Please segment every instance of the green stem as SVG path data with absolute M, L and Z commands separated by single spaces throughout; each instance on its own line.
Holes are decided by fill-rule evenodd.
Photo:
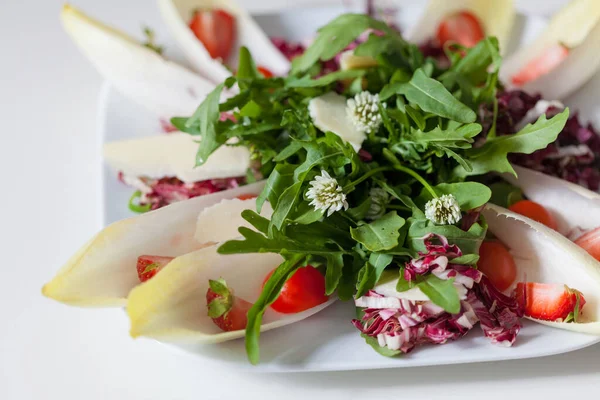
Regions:
M 413 177 L 414 178 L 423 185 L 423 186 L 434 198 L 438 198 L 438 195 L 428 183 L 427 181 L 414 171 L 408 168 L 404 167 L 400 165 L 395 165 L 394 168 L 399 171 L 403 172 Z
M 348 184 L 344 187 L 343 188 L 344 193 L 347 193 L 356 187 L 356 186 L 364 181 L 370 177 L 380 172 L 389 171 L 394 169 L 394 167 L 379 167 L 369 171 L 362 176 L 356 180 Z
M 412 210 L 408 207 L 400 205 L 387 205 L 386 209 L 399 210 L 406 211 L 410 211 Z

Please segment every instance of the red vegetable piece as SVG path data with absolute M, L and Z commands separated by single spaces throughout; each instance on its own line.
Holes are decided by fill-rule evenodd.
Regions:
M 189 26 L 195 35 L 203 44 L 212 58 L 226 61 L 230 56 L 236 37 L 236 33 L 235 18 L 229 13 L 222 9 L 214 9 L 212 10 L 199 10 L 195 11 L 190 22 Z
M 448 16 L 440 23 L 437 30 L 436 37 L 441 47 L 448 42 L 455 42 L 466 47 L 473 47 L 486 36 L 479 20 L 474 14 L 468 11 L 462 11 Z
M 325 293 L 325 278 L 317 269 L 309 265 L 298 269 L 284 285 L 277 299 L 271 304 L 271 308 L 280 313 L 296 313 L 304 311 L 314 307 L 327 301 L 328 297 Z M 273 273 L 272 270 L 264 280 L 263 287 Z
M 532 81 L 549 72 L 555 68 L 561 63 L 562 63 L 569 53 L 569 49 L 561 44 L 557 44 L 547 49 L 540 55 L 530 61 L 516 74 L 512 78 L 512 83 L 517 86 L 522 86 L 528 82 Z

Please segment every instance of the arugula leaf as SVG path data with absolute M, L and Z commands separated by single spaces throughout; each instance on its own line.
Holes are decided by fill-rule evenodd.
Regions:
M 342 252 L 332 252 L 325 256 L 327 260 L 327 265 L 325 279 L 325 289 L 327 295 L 331 295 L 337 288 L 339 284 L 341 278 L 344 265 Z
M 370 28 L 395 36 L 399 36 L 397 32 L 390 28 L 385 22 L 376 20 L 364 14 L 343 14 L 318 30 L 318 35 L 309 48 L 300 56 L 295 58 L 292 63 L 292 74 L 296 74 L 307 70 L 320 60 L 325 61 L 332 59 L 345 48 L 355 39 L 366 30 Z
M 490 202 L 501 207 L 508 208 L 515 203 L 525 198 L 521 189 L 507 182 L 496 182 L 488 186 L 491 190 L 492 194 Z
M 397 246 L 400 235 L 400 230 L 405 224 L 405 219 L 397 215 L 396 210 L 386 214 L 380 218 L 368 224 L 364 224 L 350 230 L 352 237 L 358 242 L 362 244 L 369 250 L 374 252 L 391 249 Z
M 196 166 L 200 166 L 204 164 L 208 158 L 222 143 L 218 140 L 216 128 L 220 116 L 219 107 L 219 100 L 225 84 L 220 84 L 210 93 L 200 105 L 191 118 L 187 119 L 183 128 L 201 136 L 200 145 L 196 157 Z
M 457 99 L 445 88 L 443 84 L 436 80 L 428 77 L 422 69 L 417 69 L 409 82 L 401 85 L 399 89 L 398 93 L 403 94 L 411 104 L 415 104 L 424 111 L 429 112 L 442 117 L 464 123 L 470 123 L 475 121 L 477 116 L 475 112 Z
M 393 259 L 392 255 L 380 253 L 371 253 L 369 260 L 359 272 L 356 289 L 356 298 L 360 297 L 375 286 L 379 280 L 383 272 L 391 263 Z
M 457 289 L 453 284 L 454 278 L 443 280 L 432 274 L 430 274 L 425 276 L 423 281 L 418 284 L 419 289 L 435 304 L 441 307 L 446 311 L 452 314 L 458 314 L 461 308 L 459 295 Z
M 510 153 L 517 153 L 530 154 L 545 147 L 556 140 L 558 135 L 564 127 L 568 118 L 569 110 L 567 107 L 564 111 L 549 119 L 544 115 L 540 116 L 534 124 L 529 124 L 516 134 L 500 136 L 487 140 L 485 144 L 481 147 L 467 151 L 469 157 L 473 167 L 473 171 L 469 172 L 462 170 L 458 166 L 455 172 L 458 176 L 479 175 L 489 172 L 510 173 L 516 176 L 516 173 L 508 161 L 507 156 Z
M 450 262 L 454 264 L 465 265 L 476 265 L 480 258 L 481 257 L 477 254 L 465 254 L 463 255 L 450 260 Z
M 277 267 L 264 285 L 261 293 L 256 301 L 248 312 L 247 316 L 248 320 L 246 328 L 245 346 L 248 358 L 251 363 L 255 365 L 259 362 L 260 355 L 259 350 L 259 345 L 260 329 L 262 318 L 267 307 L 276 300 L 284 284 L 300 266 L 305 256 L 303 255 L 292 255 L 278 267 Z
M 244 80 L 250 80 L 260 78 L 261 76 L 251 55 L 249 50 L 243 45 L 240 49 L 239 55 L 238 68 L 236 74 L 240 88 L 244 89 L 247 87 L 243 84 Z
M 257 199 L 256 206 L 257 204 L 257 211 L 260 212 L 265 201 L 269 201 L 274 208 L 277 204 L 279 199 L 285 189 L 293 183 L 293 178 L 296 166 L 289 164 L 278 164 L 272 172 L 266 182 L 265 186 Z
M 324 87 L 336 82 L 351 79 L 362 77 L 365 75 L 366 71 L 361 69 L 338 71 L 327 74 L 316 79 L 311 79 L 307 76 L 298 79 L 294 77 L 289 78 L 286 83 L 287 87 L 294 88 L 305 88 Z
M 263 217 L 255 212 L 251 210 L 243 210 L 241 214 L 242 218 L 251 224 L 258 231 L 266 235 L 268 231 L 269 221 L 267 218 Z
M 427 220 L 418 220 L 410 217 L 409 221 L 410 225 L 406 242 L 409 249 L 416 251 L 426 251 L 423 241 L 423 237 L 430 233 L 441 235 L 446 237 L 451 244 L 455 244 L 461 249 L 464 254 L 478 254 L 480 245 L 485 238 L 487 231 L 487 225 L 483 219 L 478 223 L 473 224 L 468 231 L 464 231 L 458 227 L 453 225 L 436 225 Z

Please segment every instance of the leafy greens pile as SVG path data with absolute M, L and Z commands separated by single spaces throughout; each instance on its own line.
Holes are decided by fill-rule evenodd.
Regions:
M 201 166 L 218 147 L 225 145 L 248 146 L 268 181 L 257 201 L 258 211 L 267 200 L 275 209 L 270 220 L 248 209 L 242 215 L 255 229 L 239 228 L 243 239 L 225 242 L 218 250 L 222 254 L 268 252 L 280 253 L 285 260 L 272 275 L 248 315 L 246 347 L 250 361 L 257 364 L 261 319 L 266 309 L 276 298 L 284 283 L 298 268 L 307 264 L 324 267 L 327 294 L 336 293 L 343 300 L 359 297 L 374 286 L 385 269 L 400 269 L 424 247 L 423 237 L 431 233 L 442 235 L 464 251 L 459 263 L 476 265 L 479 246 L 486 234 L 486 224 L 477 211 L 491 198 L 490 188 L 472 178 L 492 172 L 515 174 L 506 156 L 510 153 L 532 153 L 554 141 L 567 120 L 568 109 L 548 120 L 543 116 L 514 135 L 497 135 L 494 121 L 486 137 L 481 137 L 482 127 L 477 121 L 480 107 L 495 104 L 501 60 L 496 38 L 487 38 L 471 49 L 453 47 L 446 49 L 451 66 L 442 70 L 432 58 L 425 58 L 416 46 L 405 41 L 397 31 L 365 15 L 345 14 L 320 29 L 316 39 L 303 55 L 294 59 L 290 76 L 264 79 L 259 73 L 248 50 L 241 48 L 238 72 L 216 88 L 190 118 L 175 118 L 171 121 L 179 130 L 201 137 L 196 163 Z M 308 110 L 309 100 L 335 90 L 349 98 L 364 91 L 379 95 L 378 109 L 383 122 L 377 130 L 370 132 L 358 152 L 333 132 L 323 132 L 316 128 Z M 307 195 L 311 182 L 325 170 L 341 187 L 349 207 L 328 215 L 314 208 Z M 449 312 L 455 312 L 458 296 L 451 280 L 444 281 L 428 275 L 410 283 L 399 278 L 398 291 L 405 291 L 416 285 L 434 302 Z M 374 58 L 377 65 L 369 68 L 344 70 L 321 75 L 321 62 L 334 58 L 367 29 L 372 31 L 368 38 L 354 49 L 354 55 Z M 426 218 L 424 210 L 427 201 L 446 194 L 454 195 L 464 216 L 458 224 L 439 225 Z M 238 93 L 220 103 L 221 93 L 235 85 L 240 89 Z M 220 118 L 222 113 L 229 113 L 233 118 Z

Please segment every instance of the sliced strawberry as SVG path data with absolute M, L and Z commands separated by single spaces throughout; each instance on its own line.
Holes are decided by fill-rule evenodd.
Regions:
M 550 321 L 563 322 L 576 321 L 582 309 L 586 302 L 584 297 L 580 292 L 565 285 L 559 284 L 549 284 L 529 282 L 523 283 L 517 283 L 516 292 L 516 296 L 517 300 L 524 308 L 526 316 L 542 320 Z
M 193 15 L 191 20 L 189 26 L 195 35 L 202 43 L 212 58 L 226 61 L 230 55 L 236 38 L 236 33 L 235 18 L 225 10 L 218 9 L 212 10 L 196 10 Z
M 588 252 L 591 256 L 600 261 L 600 227 L 599 227 L 586 233 L 574 241 L 576 244 Z
M 148 280 L 158 273 L 163 267 L 171 261 L 174 257 L 155 256 L 149 255 L 143 255 L 138 257 L 137 264 L 137 269 L 138 275 L 140 282 L 144 282 Z
M 436 37 L 440 45 L 442 46 L 447 42 L 455 42 L 466 47 L 472 47 L 485 37 L 484 31 L 478 18 L 472 13 L 467 11 L 463 11 L 448 16 L 440 23 L 437 30 Z
M 548 48 L 540 55 L 534 58 L 530 61 L 516 74 L 512 78 L 512 83 L 517 86 L 521 86 L 549 72 L 563 62 L 569 53 L 569 49 L 561 44 L 557 44 Z
M 231 331 L 245 329 L 247 322 L 247 314 L 252 304 L 234 295 L 232 290 L 228 288 L 225 280 L 221 278 L 217 280 L 209 280 L 209 288 L 206 294 L 206 302 L 208 311 L 208 315 L 219 328 L 224 331 Z

